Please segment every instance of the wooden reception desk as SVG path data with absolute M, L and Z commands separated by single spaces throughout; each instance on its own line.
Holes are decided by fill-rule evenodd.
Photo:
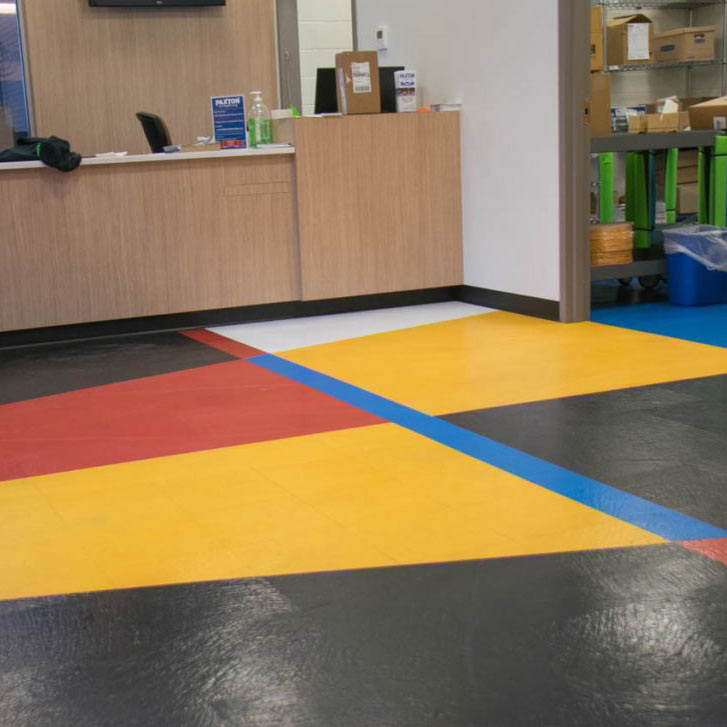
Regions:
M 3 216 L 0 250 L 0 332 L 295 301 L 306 301 L 458 285 L 462 283 L 462 251 L 459 113 L 422 114 L 298 119 L 294 124 L 295 148 L 88 159 L 73 173 L 63 174 L 38 163 L 0 164 L 0 194 L 8 214 Z

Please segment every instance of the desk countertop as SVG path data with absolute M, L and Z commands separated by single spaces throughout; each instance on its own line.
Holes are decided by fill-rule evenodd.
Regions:
M 223 150 L 133 155 L 129 155 L 121 157 L 84 157 L 81 166 L 87 166 L 138 163 L 185 161 L 197 159 L 249 157 L 264 156 L 289 155 L 295 154 L 295 147 L 276 147 L 278 148 L 260 149 Z M 31 161 L 27 162 L 12 162 L 0 163 L 0 171 L 19 170 L 37 168 L 52 169 L 40 161 Z

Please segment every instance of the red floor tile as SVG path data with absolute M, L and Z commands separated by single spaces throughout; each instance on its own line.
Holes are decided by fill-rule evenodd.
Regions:
M 201 329 L 197 330 L 180 331 L 181 334 L 193 340 L 242 359 L 263 354 L 265 352 L 207 330 Z
M 682 543 L 688 549 L 701 554 L 727 566 L 727 538 L 721 539 L 711 539 L 707 540 L 686 542 Z
M 244 361 L 232 361 L 211 366 L 119 383 L 0 406 L 0 481 L 101 465 L 302 435 L 379 423 L 379 418 L 345 403 Z

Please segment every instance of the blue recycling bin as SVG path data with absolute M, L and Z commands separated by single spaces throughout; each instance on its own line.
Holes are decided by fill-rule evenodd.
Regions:
M 682 306 L 699 306 L 721 304 L 727 304 L 727 228 L 716 227 L 707 225 L 694 225 L 664 230 L 665 246 L 669 279 L 669 295 L 670 303 Z

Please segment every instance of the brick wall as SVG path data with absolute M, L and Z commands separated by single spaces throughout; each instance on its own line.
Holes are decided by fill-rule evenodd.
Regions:
M 351 50 L 353 46 L 352 27 L 352 0 L 298 0 L 299 34 L 303 107 L 303 113 L 314 113 L 316 71 L 318 67 L 333 67 L 335 63 L 335 54 L 343 50 Z

